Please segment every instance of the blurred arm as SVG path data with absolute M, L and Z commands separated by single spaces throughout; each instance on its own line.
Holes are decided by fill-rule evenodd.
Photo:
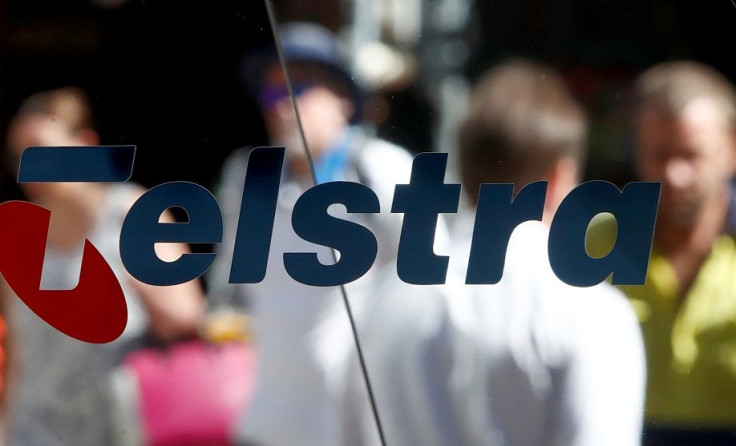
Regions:
M 199 279 L 172 286 L 157 286 L 146 284 L 134 278 L 129 276 L 132 287 L 138 292 L 149 319 L 149 328 L 152 334 L 158 339 L 165 342 L 196 334 L 202 322 L 206 307 L 205 297 Z M 189 252 L 188 245 L 180 243 L 156 243 L 155 248 L 157 256 L 164 261 L 173 261 L 180 258 L 182 254 Z M 160 218 L 160 222 L 175 222 L 173 216 L 167 211 Z

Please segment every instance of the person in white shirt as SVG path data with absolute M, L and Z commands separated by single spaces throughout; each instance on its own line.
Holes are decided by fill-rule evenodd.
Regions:
M 344 339 L 331 337 L 333 325 L 350 330 L 339 286 L 319 287 L 300 283 L 289 275 L 284 265 L 284 252 L 315 252 L 322 264 L 334 264 L 335 259 L 330 248 L 309 243 L 298 236 L 292 226 L 292 212 L 297 199 L 317 183 L 348 181 L 365 184 L 374 191 L 380 203 L 381 212 L 373 214 L 348 214 L 344 207 L 334 206 L 329 214 L 364 225 L 375 234 L 378 244 L 376 264 L 380 265 L 395 259 L 402 221 L 401 214 L 390 213 L 394 184 L 409 182 L 412 162 L 409 152 L 387 141 L 373 137 L 361 125 L 362 93 L 339 54 L 337 37 L 317 24 L 290 23 L 279 26 L 279 38 L 301 123 L 301 129 L 287 87 L 287 78 L 274 50 L 253 55 L 246 64 L 250 90 L 258 98 L 271 145 L 285 147 L 285 158 L 273 223 L 265 275 L 259 283 L 229 283 L 241 209 L 241 204 L 251 148 L 236 149 L 224 163 L 216 195 L 223 212 L 224 230 L 223 243 L 218 246 L 218 256 L 208 275 L 209 291 L 214 300 L 243 308 L 253 316 L 255 341 L 258 349 L 255 396 L 235 434 L 238 441 L 273 446 L 321 446 L 334 444 L 339 411 L 333 387 L 339 380 L 332 375 L 339 369 Z M 314 162 L 310 167 L 307 148 Z M 308 147 L 303 147 L 302 130 Z
M 480 183 L 514 183 L 517 191 L 530 182 L 546 180 L 546 198 L 541 220 L 521 223 L 510 237 L 502 279 L 497 284 L 465 285 L 466 272 L 476 209 L 465 210 L 453 228 L 454 246 L 446 285 L 420 286 L 401 283 L 394 268 L 387 268 L 374 285 L 351 297 L 359 317 L 359 332 L 386 445 L 637 445 L 641 440 L 646 364 L 637 320 L 624 296 L 606 283 L 582 289 L 565 284 L 553 274 L 546 251 L 550 220 L 562 200 L 577 183 L 586 139 L 586 117 L 554 70 L 520 59 L 499 65 L 484 76 L 473 90 L 469 114 L 460 132 L 460 164 L 463 187 L 471 203 L 478 199 Z M 352 357 L 346 375 L 343 439 L 345 445 L 380 444 L 375 422 L 364 400 L 365 389 Z

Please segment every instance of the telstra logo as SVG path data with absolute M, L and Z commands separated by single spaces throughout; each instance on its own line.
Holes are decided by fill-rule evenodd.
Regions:
M 552 221 L 548 249 L 551 268 L 562 281 L 575 286 L 592 286 L 612 275 L 612 284 L 643 285 L 650 255 L 661 185 L 657 183 L 630 183 L 622 190 L 605 181 L 591 181 L 578 186 L 563 200 Z M 86 342 L 103 343 L 116 339 L 124 330 L 127 320 L 126 303 L 120 284 L 105 259 L 88 240 L 85 244 L 78 286 L 71 290 L 39 290 L 50 215 L 50 211 L 29 202 L 13 201 L 0 204 L 0 271 L 19 298 L 43 320 L 67 335 Z M 168 242 L 214 244 L 222 242 L 222 215 L 215 197 L 202 186 L 188 182 L 168 182 L 150 189 L 135 202 L 125 219 L 120 236 L 120 251 L 123 264 L 132 276 L 150 285 L 167 286 L 186 282 L 203 275 L 214 259 L 214 253 L 189 253 L 170 263 L 157 258 L 153 245 Z M 326 210 L 334 204 L 342 204 L 349 213 L 381 213 L 378 197 L 364 184 L 337 181 L 320 184 L 309 189 L 295 202 L 291 223 L 296 234 L 307 241 L 335 249 L 341 254 L 334 264 L 322 264 L 315 253 L 283 252 L 284 267 L 293 279 L 310 286 L 338 286 L 361 278 L 373 266 L 377 253 L 377 237 L 365 226 L 331 216 Z M 404 214 L 397 258 L 397 274 L 402 281 L 416 285 L 445 283 L 449 258 L 433 253 L 435 231 L 439 214 L 458 212 L 461 185 L 444 183 L 447 153 L 425 153 L 415 156 L 409 184 L 396 185 L 391 212 Z M 265 277 L 284 158 L 283 147 L 254 148 L 249 157 L 229 283 L 258 283 Z M 547 182 L 535 182 L 523 188 L 514 198 L 512 184 L 481 184 L 466 278 L 466 284 L 495 284 L 502 278 L 506 250 L 511 233 L 521 222 L 542 219 Z M 23 152 L 18 175 L 18 182 L 126 182 L 132 174 L 135 146 L 102 146 L 98 147 L 30 147 Z M 618 227 L 615 245 L 605 257 L 591 258 L 585 250 L 585 237 L 591 219 L 602 212 L 615 215 Z M 189 219 L 183 223 L 158 222 L 163 211 L 176 206 L 185 210 Z

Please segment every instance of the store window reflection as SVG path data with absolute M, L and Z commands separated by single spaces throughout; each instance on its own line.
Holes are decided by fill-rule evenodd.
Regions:
M 560 321 L 609 309 L 612 316 L 565 345 L 588 346 L 606 325 L 616 326 L 608 361 L 621 352 L 622 363 L 601 371 L 585 399 L 591 411 L 574 415 L 562 410 L 548 420 L 550 430 L 585 444 L 603 444 L 586 435 L 617 427 L 616 422 L 578 433 L 587 415 L 621 420 L 618 444 L 637 444 L 632 431 L 643 417 L 644 444 L 733 444 L 734 384 L 731 248 L 734 224 L 733 185 L 733 87 L 736 63 L 724 45 L 736 19 L 736 7 L 727 0 L 706 5 L 676 0 L 582 2 L 578 1 L 368 0 L 271 0 L 296 102 L 289 98 L 286 72 L 275 56 L 275 41 L 265 2 L 78 1 L 0 0 L 0 124 L 2 153 L 11 154 L 11 122 L 26 97 L 73 84 L 87 93 L 101 143 L 137 145 L 133 182 L 149 188 L 171 180 L 193 181 L 217 194 L 225 222 L 224 243 L 191 245 L 192 252 L 217 252 L 217 264 L 200 280 L 216 324 L 203 326 L 184 342 L 207 337 L 212 352 L 236 339 L 247 347 L 248 361 L 237 352 L 247 399 L 233 420 L 218 426 L 218 444 L 314 445 L 380 442 L 340 289 L 301 286 L 283 268 L 283 252 L 315 252 L 325 265 L 336 262 L 330 249 L 305 242 L 291 230 L 292 205 L 312 184 L 341 180 L 363 182 L 379 195 L 381 214 L 350 215 L 337 205 L 328 213 L 370 227 L 380 244 L 375 270 L 345 290 L 359 323 L 358 339 L 366 348 L 367 371 L 373 371 L 376 407 L 383 420 L 387 444 L 403 443 L 484 444 L 487 438 L 510 441 L 521 430 L 521 444 L 534 444 L 533 409 L 502 417 L 492 404 L 521 404 L 524 399 L 513 378 L 496 384 L 488 376 L 517 376 L 545 402 L 554 400 L 557 377 L 568 376 L 571 388 L 584 389 L 585 379 L 530 365 L 536 355 L 479 361 L 478 333 L 511 324 L 517 314 L 494 309 L 506 284 L 474 287 L 456 283 L 430 287 L 401 284 L 394 263 L 403 215 L 390 212 L 396 183 L 408 183 L 412 153 L 448 152 L 447 182 L 464 184 L 460 212 L 441 216 L 435 251 L 466 267 L 462 230 L 474 218 L 477 182 L 514 181 L 517 191 L 531 181 L 547 179 L 550 194 L 562 183 L 534 167 L 545 158 L 543 149 L 519 166 L 496 169 L 497 151 L 466 158 L 462 123 L 476 115 L 479 101 L 501 101 L 497 127 L 478 123 L 470 137 L 514 123 L 513 104 L 525 100 L 525 75 L 518 71 L 501 91 L 486 95 L 477 89 L 488 70 L 516 56 L 550 69 L 536 74 L 565 84 L 588 119 L 583 145 L 586 156 L 575 160 L 578 180 L 608 180 L 620 187 L 633 180 L 661 181 L 663 191 L 647 286 L 622 288 L 641 324 L 648 369 L 645 411 L 636 408 L 635 350 L 616 350 L 637 343 L 620 306 L 553 305 L 555 290 L 568 290 L 553 278 L 533 296 L 541 315 L 555 315 L 553 323 L 528 323 L 530 333 L 546 333 L 530 348 L 550 365 L 567 357 L 549 346 Z M 273 144 L 287 147 L 266 276 L 261 284 L 228 284 L 249 149 Z M 13 434 L 22 381 L 36 377 L 21 367 L 24 354 L 60 362 L 76 362 L 47 344 L 12 324 L 11 308 L 21 304 L 5 289 L 3 315 L 8 325 L 3 341 L 3 433 L 6 444 L 35 444 Z M 526 224 L 511 238 L 506 279 L 529 287 L 541 278 L 524 276 L 546 253 L 538 252 Z M 30 199 L 17 183 L 11 158 L 0 169 L 1 200 Z M 589 230 L 589 252 L 612 244 L 610 216 L 597 221 Z M 180 417 L 146 419 L 162 431 L 191 433 L 198 425 Z M 74 398 L 56 398 L 42 386 L 33 387 L 49 398 L 44 414 L 75 407 Z M 632 384 L 604 400 L 630 402 L 630 413 L 596 398 L 625 384 Z M 482 376 L 493 365 L 530 372 Z M 81 444 L 60 437 L 59 430 L 37 444 Z M 183 434 L 168 444 L 202 444 L 193 434 Z M 157 444 L 150 438 L 119 435 L 116 441 Z M 156 344 L 161 365 L 175 356 Z M 61 123 L 29 126 L 53 134 Z M 144 423 L 134 416 L 121 421 L 140 430 Z M 520 126 L 520 138 L 537 138 L 528 126 Z M 92 435 L 96 423 L 79 427 L 79 435 Z M 173 208 L 173 218 L 185 223 L 187 214 Z M 177 392 L 182 401 L 194 401 L 194 393 Z M 49 414 L 45 423 L 65 424 Z M 591 347 L 591 367 L 600 352 Z M 518 260 L 527 247 L 533 258 Z M 499 147 L 491 137 L 482 147 Z M 491 425 L 486 438 L 476 433 Z

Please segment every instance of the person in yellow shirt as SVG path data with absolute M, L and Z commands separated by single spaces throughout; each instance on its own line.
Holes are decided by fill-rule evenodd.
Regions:
M 651 258 L 646 285 L 621 287 L 630 299 L 639 317 L 645 341 L 648 365 L 645 444 L 736 444 L 736 235 L 726 230 L 732 194 L 730 184 L 736 157 L 736 95 L 734 87 L 725 77 L 708 66 L 693 61 L 678 61 L 660 64 L 644 72 L 636 81 L 635 134 L 637 172 L 641 181 L 661 182 L 662 188 Z

